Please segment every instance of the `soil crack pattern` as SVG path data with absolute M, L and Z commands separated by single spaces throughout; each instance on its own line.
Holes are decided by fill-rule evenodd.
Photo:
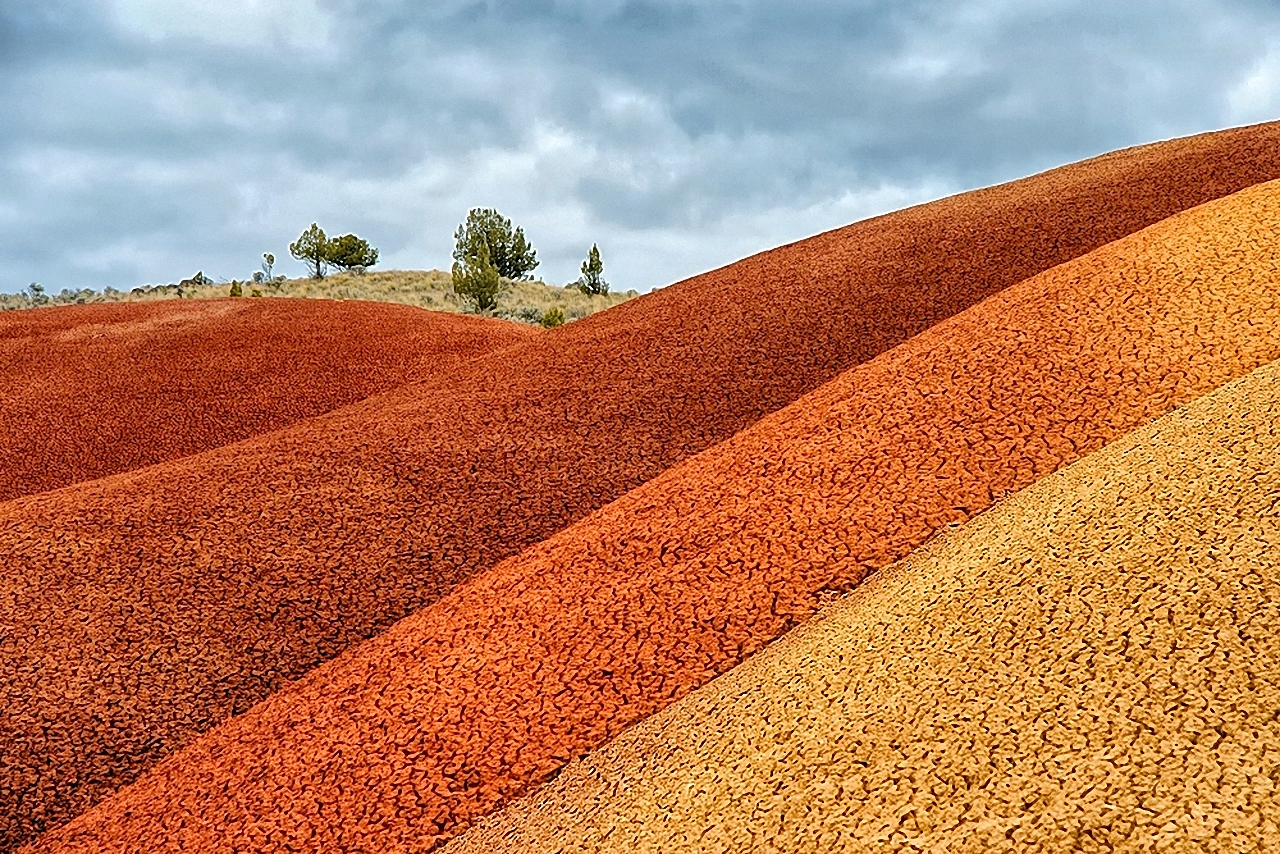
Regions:
M 449 854 L 480 852 L 884 852 L 1270 852 L 1280 849 L 1280 393 L 1280 363 L 1273 363 L 1043 480 L 874 578 L 772 647 L 566 769 L 548 788 L 481 824 L 444 849 Z
M 477 318 L 465 318 L 387 304 L 270 298 L 71 306 L 0 313 L 0 502 L 199 453 L 296 423 L 403 385 L 456 370 L 454 359 L 466 360 L 532 337 L 537 332 L 521 325 Z
M 208 734 L 109 801 L 40 840 L 41 851 L 326 851 L 425 850 L 555 774 L 563 765 L 729 669 L 814 612 L 824 589 L 847 587 L 903 556 L 935 533 L 1172 409 L 1280 356 L 1280 182 L 1272 182 L 1194 209 L 1014 286 L 855 369 L 717 447 L 687 461 L 551 539 L 526 550 Z

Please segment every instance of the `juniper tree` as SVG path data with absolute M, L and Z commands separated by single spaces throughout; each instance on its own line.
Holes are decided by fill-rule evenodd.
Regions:
M 556 328 L 563 325 L 566 321 L 566 317 L 563 309 L 558 306 L 554 306 L 546 311 L 543 315 L 540 321 L 540 325 L 545 328 Z
M 609 284 L 601 277 L 604 269 L 597 245 L 593 244 L 588 257 L 581 266 L 582 275 L 577 282 L 577 286 L 584 294 L 593 295 L 609 294 Z
M 473 301 L 477 309 L 483 312 L 492 311 L 497 306 L 497 296 L 501 287 L 501 279 L 498 269 L 491 261 L 487 244 L 481 241 L 476 244 L 474 254 L 464 255 L 452 265 L 452 281 L 455 292 Z
M 327 271 L 330 260 L 330 245 L 325 233 L 314 221 L 309 229 L 304 231 L 297 241 L 289 245 L 290 253 L 294 258 L 307 264 L 311 277 L 315 279 L 322 279 Z
M 518 227 L 513 228 L 511 220 L 504 217 L 496 210 L 475 208 L 471 210 L 463 224 L 459 226 L 455 234 L 456 246 L 452 257 L 464 266 L 478 256 L 480 245 L 486 246 L 490 262 L 500 277 L 512 280 L 527 278 L 529 273 L 538 266 L 536 252 L 526 239 L 522 229 Z
M 378 262 L 378 250 L 370 246 L 368 242 L 352 234 L 332 238 L 328 242 L 328 263 L 342 270 L 360 273 Z

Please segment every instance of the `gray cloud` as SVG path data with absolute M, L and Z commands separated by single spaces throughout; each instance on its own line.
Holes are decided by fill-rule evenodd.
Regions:
M 198 269 L 217 276 L 245 276 L 264 250 L 283 257 L 287 243 L 314 219 L 332 231 L 355 231 L 379 246 L 388 267 L 447 266 L 453 229 L 471 205 L 496 206 L 523 225 L 539 250 L 548 280 L 568 281 L 591 243 L 599 241 L 614 285 L 648 289 L 764 248 L 870 214 L 1153 139 L 1280 116 L 1280 12 L 1272 3 L 1237 0 L 1139 0 L 1124 4 L 1030 0 L 803 3 L 567 0 L 416 3 L 397 0 L 56 0 L 39 4 L 0 2 L 0 291 L 39 281 L 51 289 L 173 281 Z

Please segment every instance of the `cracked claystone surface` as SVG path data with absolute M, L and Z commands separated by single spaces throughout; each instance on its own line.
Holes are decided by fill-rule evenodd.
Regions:
M 545 789 L 466 833 L 445 852 L 569 852 L 1070 851 L 1269 852 L 1280 847 L 1280 365 L 1275 362 L 1039 482 L 875 577 L 770 648 L 567 769 Z
M 459 362 L 530 338 L 539 333 L 529 327 L 478 318 L 451 317 L 406 306 L 351 301 L 230 298 L 215 300 L 65 306 L 0 313 L 0 502 L 195 454 L 287 426 L 389 390 L 456 370 Z
M 767 252 L 472 361 L 465 368 L 273 433 L 199 455 L 0 504 L 0 692 L 0 852 L 70 819 L 209 729 L 520 550 L 553 534 L 670 467 L 991 293 L 1193 205 L 1280 175 L 1280 122 L 1125 150 L 1019 181 L 883 216 Z M 413 827 L 429 818 L 447 828 L 493 803 L 492 785 L 456 798 L 475 773 L 468 769 L 403 814 Z M 542 776 L 549 760 L 535 750 L 536 759 L 494 766 L 500 787 Z
M 38 841 L 42 851 L 425 850 L 554 775 L 568 762 L 704 684 L 813 614 L 826 590 L 848 588 L 944 529 L 1147 422 L 1280 356 L 1280 182 L 1272 182 L 1188 211 L 1000 293 L 840 377 L 730 440 L 674 468 L 560 534 L 520 554 L 218 728 L 115 797 Z

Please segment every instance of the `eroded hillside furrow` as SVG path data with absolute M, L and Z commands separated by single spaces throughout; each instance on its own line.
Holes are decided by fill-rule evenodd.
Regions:
M 195 454 L 287 426 L 405 384 L 455 370 L 454 358 L 468 361 L 483 353 L 531 338 L 538 331 L 517 324 L 454 316 L 387 304 L 319 300 L 229 299 L 83 305 L 0 313 L 0 502 Z
M 690 459 L 550 539 L 528 549 L 216 729 L 99 807 L 39 841 L 38 849 L 49 852 L 426 850 L 557 773 L 565 764 L 725 671 L 814 613 L 823 591 L 850 587 L 944 529 L 1179 405 L 1280 356 L 1280 181 L 1194 209 L 1016 285 L 845 374 L 717 447 Z
M 264 437 L 195 456 L 0 505 L 0 693 L 7 712 L 0 726 L 0 851 L 78 814 L 217 723 L 471 578 L 813 389 L 993 292 L 1195 204 L 1280 175 L 1280 125 L 1271 124 L 1128 150 L 1020 181 L 888 215 L 768 252 L 603 312 L 415 386 Z
M 571 766 L 548 787 L 460 837 L 447 854 L 763 851 L 778 852 L 1066 851 L 1269 852 L 1280 850 L 1280 363 L 1273 363 L 1034 485 L 881 574 L 764 652 Z

